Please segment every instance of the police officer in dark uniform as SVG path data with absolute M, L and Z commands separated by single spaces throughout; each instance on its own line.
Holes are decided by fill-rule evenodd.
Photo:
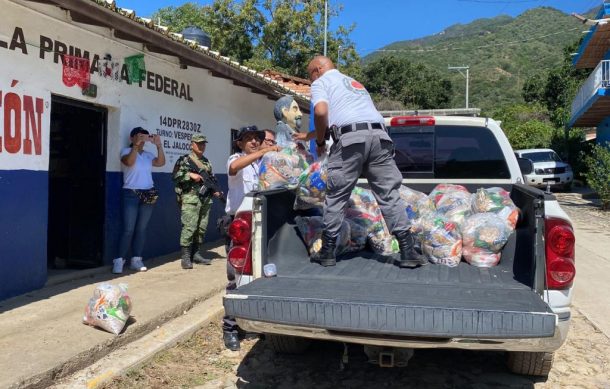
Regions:
M 316 131 L 305 138 L 316 138 L 318 155 L 322 154 L 326 149 L 325 134 L 329 127 L 334 130 L 335 138 L 329 154 L 327 188 L 323 219 L 324 225 L 321 251 L 313 260 L 324 266 L 334 266 L 336 262 L 335 254 L 336 242 L 350 195 L 360 176 L 366 177 L 376 198 L 389 229 L 396 236 L 400 249 L 400 267 L 415 267 L 427 264 L 427 260 L 416 252 L 405 209 L 401 204 L 399 193 L 402 177 L 393 159 L 394 145 L 385 128 L 384 120 L 375 107 L 366 89 L 357 81 L 339 72 L 329 58 L 317 55 L 309 64 L 307 70 L 312 83 L 311 88 L 311 96 L 314 107 L 314 121 Z

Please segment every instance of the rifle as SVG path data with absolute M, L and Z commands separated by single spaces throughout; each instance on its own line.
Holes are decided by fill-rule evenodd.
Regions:
M 207 171 L 197 166 L 195 161 L 188 156 L 188 164 L 192 172 L 196 173 L 202 177 L 201 187 L 199 188 L 198 192 L 200 196 L 205 197 L 209 195 L 218 192 L 222 194 L 217 198 L 224 204 L 226 204 L 226 198 L 223 193 L 221 188 L 218 183 L 217 179 L 214 175 L 210 175 Z

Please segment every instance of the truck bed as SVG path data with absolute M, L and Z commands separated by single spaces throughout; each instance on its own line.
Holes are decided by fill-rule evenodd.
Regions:
M 240 287 L 225 298 L 225 308 L 228 314 L 245 319 L 299 326 L 322 328 L 333 331 L 410 336 L 481 338 L 520 338 L 553 336 L 556 317 L 532 287 L 532 246 L 531 219 L 526 204 L 522 204 L 523 217 L 517 229 L 503 250 L 501 264 L 492 268 L 478 268 L 462 262 L 455 268 L 432 264 L 414 269 L 402 269 L 393 264 L 397 257 L 385 257 L 366 251 L 339 257 L 336 267 L 325 267 L 309 262 L 307 250 L 294 223 L 294 211 L 286 211 L 290 207 L 277 205 L 290 204 L 290 194 L 279 193 L 266 195 L 268 220 L 265 224 L 270 237 L 266 249 L 266 262 L 277 264 L 277 277 L 256 279 L 251 283 Z M 283 222 L 275 226 L 273 220 Z

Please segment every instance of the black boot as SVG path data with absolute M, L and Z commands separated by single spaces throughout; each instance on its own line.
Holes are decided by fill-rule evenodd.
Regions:
M 399 245 L 400 251 L 400 261 L 399 266 L 403 268 L 414 268 L 420 266 L 427 265 L 428 261 L 424 256 L 416 251 L 415 246 L 415 241 L 412 233 L 408 230 L 404 231 L 396 232 L 394 234 L 396 238 Z
M 181 249 L 181 267 L 184 269 L 192 269 L 193 267 L 191 259 L 191 247 L 189 246 L 182 246 Z
M 233 351 L 238 351 L 240 348 L 240 343 L 238 335 L 238 333 L 236 332 L 223 331 L 223 339 L 225 347 Z
M 207 259 L 203 257 L 201 253 L 203 252 L 202 245 L 198 245 L 194 242 L 191 246 L 191 259 L 193 263 L 199 264 L 210 265 L 211 263 L 211 259 Z
M 332 237 L 325 231 L 323 233 L 321 238 L 322 242 L 322 246 L 319 252 L 311 257 L 311 262 L 317 262 L 326 267 L 329 266 L 335 266 L 336 264 L 335 250 L 336 246 L 336 237 Z

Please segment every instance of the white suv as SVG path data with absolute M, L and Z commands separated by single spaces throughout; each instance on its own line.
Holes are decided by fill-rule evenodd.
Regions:
M 531 160 L 534 168 L 532 173 L 524 176 L 525 182 L 529 185 L 541 188 L 546 188 L 548 184 L 552 187 L 559 187 L 563 189 L 570 189 L 573 179 L 573 173 L 570 165 L 562 161 L 555 151 L 551 149 L 523 149 L 521 150 L 515 150 L 515 155 L 519 158 L 523 158 Z

